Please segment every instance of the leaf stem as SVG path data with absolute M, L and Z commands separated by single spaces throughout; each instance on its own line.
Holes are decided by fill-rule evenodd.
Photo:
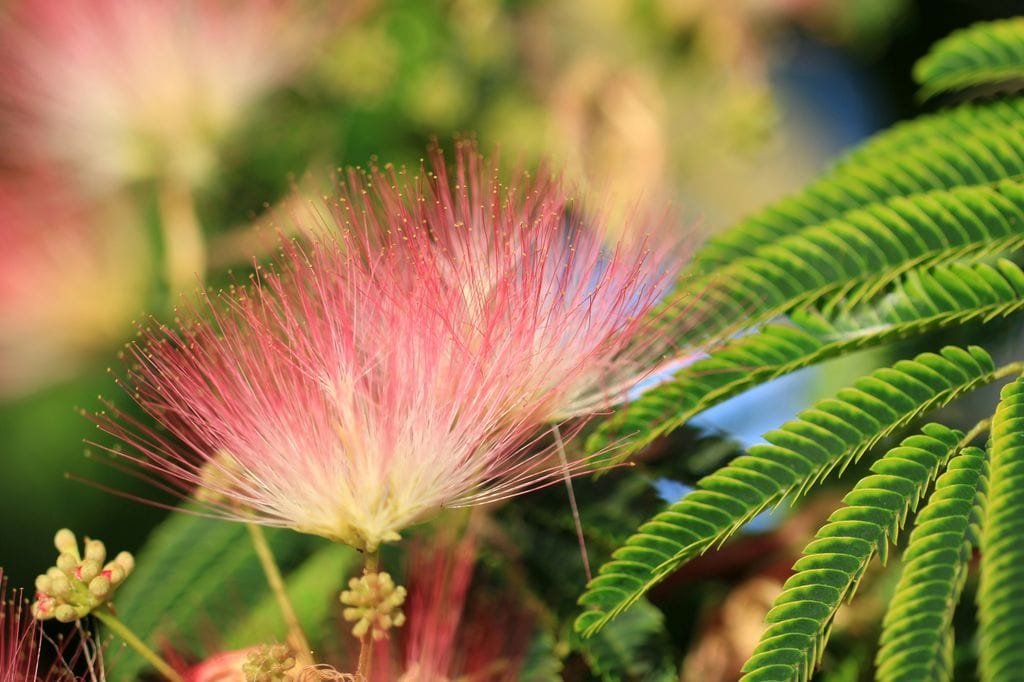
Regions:
M 92 614 L 118 636 L 134 649 L 166 678 L 172 682 L 184 682 L 183 678 L 165 661 L 152 650 L 121 621 L 114 614 L 108 607 L 102 607 L 92 611 Z
M 254 549 L 259 560 L 269 586 L 275 597 L 288 631 L 288 642 L 294 651 L 301 667 L 310 666 L 314 663 L 311 653 L 311 648 L 303 630 L 300 622 L 288 596 L 282 576 L 275 560 L 271 549 L 262 528 L 256 524 L 246 523 Z

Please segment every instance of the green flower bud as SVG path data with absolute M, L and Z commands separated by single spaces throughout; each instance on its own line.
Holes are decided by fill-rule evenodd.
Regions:
M 55 533 L 54 542 L 55 548 L 62 554 L 67 553 L 71 553 L 75 555 L 77 561 L 77 554 L 78 550 L 77 543 L 77 538 L 73 532 L 66 528 L 62 528 Z
M 134 571 L 135 561 L 133 555 L 126 551 L 122 551 L 115 557 L 114 562 L 120 566 L 123 569 L 126 576 Z
M 90 581 L 88 587 L 90 592 L 98 598 L 106 597 L 110 593 L 112 588 L 111 581 L 103 575 L 99 575 Z
M 44 574 L 38 576 L 35 580 L 35 585 L 36 591 L 47 594 L 51 593 L 52 587 L 52 578 L 48 575 Z
M 57 606 L 54 612 L 54 616 L 60 623 L 69 623 L 79 619 L 75 608 L 69 604 L 64 603 Z
M 117 564 L 113 563 L 109 563 L 104 569 L 103 573 L 107 575 L 111 584 L 118 585 L 125 579 L 126 574 L 123 568 Z
M 94 561 L 101 566 L 106 561 L 106 549 L 104 543 L 98 540 L 87 540 L 85 547 L 85 559 Z
M 101 570 L 101 566 L 97 561 L 91 560 L 86 560 L 77 568 L 75 577 L 83 583 L 88 583 L 94 578 L 100 574 Z
M 66 574 L 69 574 L 77 568 L 78 562 L 77 554 L 63 553 L 57 557 L 56 567 Z
M 72 590 L 72 585 L 67 575 L 61 574 L 52 579 L 50 595 L 56 597 L 66 597 Z

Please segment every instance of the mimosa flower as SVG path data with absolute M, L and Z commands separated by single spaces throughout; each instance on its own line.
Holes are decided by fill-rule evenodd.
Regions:
M 1 101 L 7 112 L 4 137 L 7 148 L 65 165 L 78 172 L 84 184 L 100 189 L 158 176 L 192 184 L 202 181 L 213 165 L 216 143 L 237 125 L 254 102 L 285 82 L 308 56 L 313 24 L 300 10 L 299 0 L 14 0 L 9 7 L 0 38 Z
M 417 180 L 375 171 L 368 190 L 355 172 L 327 216 L 319 239 L 306 249 L 286 243 L 279 273 L 262 271 L 251 289 L 226 293 L 227 306 L 209 305 L 214 319 L 148 331 L 145 343 L 133 346 L 128 388 L 140 405 L 165 426 L 170 438 L 113 413 L 98 417 L 101 427 L 135 447 L 126 455 L 183 494 L 199 485 L 219 515 L 291 527 L 372 550 L 439 509 L 493 501 L 559 480 L 567 471 L 553 459 L 553 449 L 532 442 L 541 425 L 574 403 L 583 386 L 602 388 L 609 364 L 628 347 L 641 319 L 673 277 L 677 259 L 653 258 L 648 247 L 606 247 L 568 207 L 568 201 L 550 178 L 503 189 L 492 174 L 474 171 L 482 161 L 468 146 L 460 152 L 457 183 L 451 187 L 438 160 L 434 173 Z

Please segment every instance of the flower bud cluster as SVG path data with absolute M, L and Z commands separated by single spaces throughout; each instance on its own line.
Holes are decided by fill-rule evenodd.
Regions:
M 339 600 L 349 608 L 344 608 L 343 615 L 346 620 L 355 623 L 352 632 L 356 637 L 361 638 L 370 633 L 375 641 L 385 638 L 390 627 L 399 627 L 405 623 L 405 616 L 400 608 L 406 598 L 406 588 L 396 585 L 390 575 L 385 572 L 366 573 L 360 578 L 354 578 L 349 581 L 349 590 L 343 591 Z
M 84 543 L 84 553 L 80 553 L 77 539 L 73 532 L 67 529 L 61 529 L 55 535 L 54 544 L 59 553 L 55 566 L 50 567 L 45 574 L 39 575 L 35 581 L 36 595 L 31 607 L 33 616 L 42 621 L 54 618 L 61 622 L 70 622 L 80 619 L 110 599 L 116 589 L 134 569 L 134 558 L 129 552 L 121 552 L 112 561 L 106 561 L 107 553 L 103 542 L 86 537 Z
M 264 645 L 248 654 L 246 661 L 242 667 L 246 682 L 291 682 L 294 678 L 289 672 L 296 667 L 296 661 L 289 648 L 284 645 Z

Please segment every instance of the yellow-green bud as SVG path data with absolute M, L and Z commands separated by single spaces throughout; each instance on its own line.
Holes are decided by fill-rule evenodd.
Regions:
M 97 564 L 102 565 L 106 559 L 106 549 L 104 543 L 98 540 L 88 540 L 85 545 L 84 559 L 95 561 Z
M 52 587 L 52 578 L 48 575 L 44 574 L 38 576 L 35 580 L 35 587 L 37 592 L 47 593 L 51 591 Z
M 109 563 L 104 569 L 104 573 L 108 573 L 111 584 L 116 585 L 120 584 L 125 579 L 126 574 L 123 568 L 114 563 Z
M 115 557 L 114 562 L 124 570 L 125 575 L 129 574 L 134 570 L 135 562 L 133 555 L 126 551 L 122 551 Z
M 65 573 L 70 573 L 78 566 L 78 560 L 77 556 L 70 553 L 63 553 L 57 557 L 56 567 Z
M 75 608 L 69 604 L 61 604 L 54 610 L 54 615 L 57 620 L 63 623 L 69 623 L 79 619 Z
M 110 580 L 103 575 L 99 575 L 91 580 L 88 586 L 91 593 L 97 597 L 101 598 L 105 597 L 110 593 L 112 585 Z
M 101 572 L 101 566 L 96 560 L 88 560 L 83 561 L 77 569 L 75 577 L 87 584 Z
M 73 532 L 66 528 L 62 528 L 55 533 L 54 542 L 55 548 L 61 553 L 72 553 L 76 555 L 78 550 L 77 545 L 77 538 Z
M 31 607 L 32 616 L 40 620 L 55 618 L 63 622 L 71 622 L 82 618 L 111 598 L 116 588 L 134 567 L 134 560 L 130 553 L 122 552 L 104 567 L 103 563 L 107 555 L 105 545 L 99 540 L 85 539 L 84 560 L 79 553 L 75 536 L 70 530 L 63 529 L 55 535 L 54 543 L 60 552 L 55 565 L 36 578 L 36 598 Z
M 51 580 L 51 589 L 47 592 L 56 597 L 63 597 L 68 595 L 71 591 L 71 583 L 67 576 L 63 574 L 60 574 Z

